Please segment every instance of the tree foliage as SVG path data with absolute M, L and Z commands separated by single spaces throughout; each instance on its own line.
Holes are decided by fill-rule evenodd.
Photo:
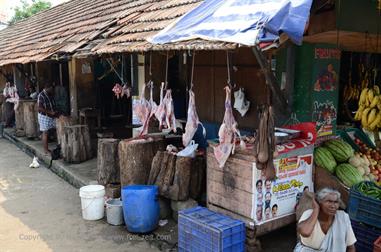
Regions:
M 49 9 L 51 7 L 51 3 L 49 1 L 39 0 L 32 0 L 32 3 L 30 4 L 25 0 L 21 0 L 21 6 L 15 8 L 15 13 L 13 17 L 11 19 L 10 24 L 13 24 L 19 21 L 27 18 L 43 10 Z

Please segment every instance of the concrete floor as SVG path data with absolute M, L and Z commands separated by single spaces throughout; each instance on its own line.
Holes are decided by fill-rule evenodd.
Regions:
M 32 159 L 6 140 L 0 138 L 0 251 L 4 252 L 35 251 L 41 252 L 46 251 L 143 251 L 159 251 L 157 244 L 141 240 L 142 238 L 131 235 L 122 227 L 115 227 L 107 224 L 104 220 L 98 221 L 86 221 L 82 219 L 81 214 L 80 199 L 78 195 L 78 190 L 44 167 L 33 169 L 28 167 Z
M 169 249 L 174 248 L 177 241 L 177 225 L 172 221 L 166 226 L 155 231 L 155 238 L 149 237 L 149 242 L 142 241 L 143 238 L 131 235 L 122 227 L 112 227 L 103 220 L 94 222 L 85 221 L 81 218 L 80 201 L 77 188 L 96 180 L 96 158 L 81 164 L 68 164 L 60 160 L 54 161 L 51 171 L 43 167 L 36 169 L 27 168 L 33 159 L 22 151 L 35 155 L 46 162 L 49 157 L 43 154 L 41 141 L 32 141 L 25 138 L 17 138 L 11 137 L 13 130 L 8 130 L 7 138 L 21 148 L 21 150 L 7 140 L 0 138 L 0 221 L 5 219 L 5 224 L 1 221 L 0 230 L 0 252 L 7 251 L 131 251 L 169 251 Z M 273 232 L 260 238 L 263 250 L 267 252 L 283 252 L 292 251 L 295 244 L 295 224 Z M 165 237 L 160 240 L 156 237 Z M 52 171 L 64 179 L 55 175 Z

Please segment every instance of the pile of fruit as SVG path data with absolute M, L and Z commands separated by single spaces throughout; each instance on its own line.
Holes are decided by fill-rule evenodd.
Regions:
M 369 147 L 359 139 L 355 137 L 355 142 L 360 148 L 359 152 L 354 154 L 356 155 L 354 156 L 360 157 L 367 160 L 368 168 L 366 169 L 367 173 L 369 170 L 369 177 L 370 181 L 374 181 L 378 183 L 381 183 L 381 153 L 380 149 L 376 149 Z
M 361 92 L 358 104 L 359 107 L 355 115 L 354 119 L 361 122 L 362 127 L 366 129 L 371 131 L 375 131 L 376 129 L 381 128 L 381 98 L 380 91 L 379 87 L 375 85 L 373 88 L 364 88 Z
M 330 140 L 321 147 L 316 148 L 314 155 L 315 164 L 326 169 L 331 173 L 336 175 L 343 183 L 345 185 L 349 187 L 362 181 L 380 181 L 380 177 L 375 175 L 375 172 L 371 168 L 373 159 L 368 159 L 367 155 L 362 153 L 355 153 L 351 146 L 346 142 L 342 140 Z

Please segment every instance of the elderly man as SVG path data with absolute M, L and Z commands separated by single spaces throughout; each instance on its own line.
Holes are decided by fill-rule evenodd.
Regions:
M 53 95 L 54 95 L 54 87 L 50 84 L 46 84 L 42 92 L 38 96 L 38 120 L 40 127 L 40 131 L 42 131 L 42 140 L 44 148 L 45 153 L 47 154 L 50 152 L 48 148 L 48 131 L 56 127 L 55 119 L 58 115 L 55 109 L 55 103 Z

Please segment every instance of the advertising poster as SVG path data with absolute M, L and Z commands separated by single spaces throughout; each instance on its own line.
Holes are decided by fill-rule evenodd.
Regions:
M 314 48 L 314 63 L 315 65 L 313 69 L 313 107 L 312 118 L 317 124 L 317 131 L 318 137 L 323 136 L 330 135 L 334 133 L 336 129 L 336 125 L 338 101 L 338 86 L 339 84 L 338 73 L 340 69 L 340 62 L 341 52 L 336 48 L 329 48 L 323 46 Z
M 262 171 L 256 169 L 255 162 L 253 165 L 253 186 L 254 192 L 252 217 L 257 225 L 295 213 L 295 208 L 297 201 L 301 196 L 304 190 L 313 191 L 312 173 L 313 169 L 313 153 L 303 155 L 283 158 L 274 160 L 274 164 L 276 169 L 277 179 L 273 181 L 266 180 Z

